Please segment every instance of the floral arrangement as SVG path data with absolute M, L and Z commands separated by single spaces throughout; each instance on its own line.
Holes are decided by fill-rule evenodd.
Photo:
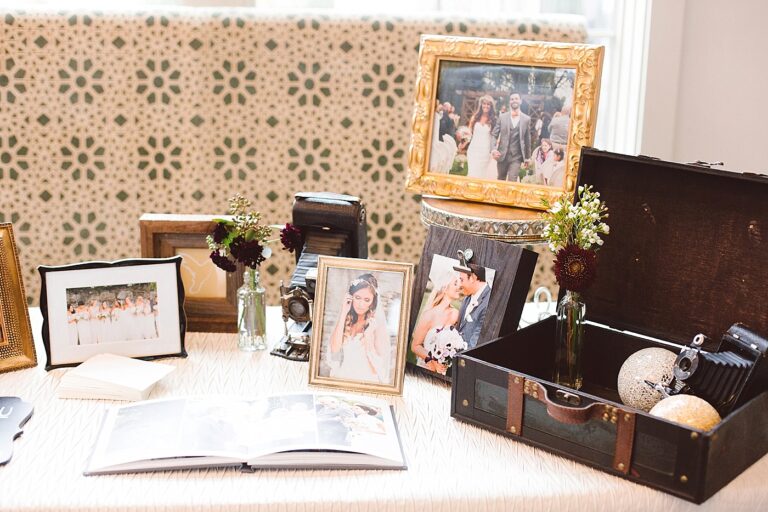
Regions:
M 228 272 L 235 272 L 238 262 L 253 269 L 257 269 L 263 261 L 271 255 L 272 251 L 267 245 L 272 242 L 269 238 L 274 227 L 261 224 L 261 214 L 251 210 L 251 202 L 242 196 L 238 194 L 229 199 L 229 212 L 232 219 L 214 219 L 216 226 L 211 234 L 206 237 L 206 241 L 211 252 L 210 257 L 216 266 Z M 290 224 L 286 224 L 280 231 L 280 239 L 284 249 L 292 252 L 298 248 L 302 242 L 301 230 Z
M 434 360 L 448 368 L 454 357 L 460 352 L 467 348 L 467 344 L 454 326 L 451 326 L 431 331 L 424 340 L 424 347 L 428 354 L 427 361 Z
M 472 133 L 467 125 L 459 127 L 456 131 L 456 135 L 457 143 L 461 144 L 462 143 L 468 144 L 472 138 Z
M 604 244 L 601 235 L 609 235 L 609 226 L 604 221 L 608 216 L 608 210 L 604 202 L 600 198 L 599 192 L 593 191 L 591 186 L 578 186 L 577 199 L 573 204 L 566 195 L 552 204 L 545 200 L 542 201 L 547 210 L 543 217 L 546 223 L 543 233 L 551 249 L 556 255 L 554 272 L 559 285 L 573 292 L 580 293 L 591 285 L 596 275 L 597 259 L 596 251 Z

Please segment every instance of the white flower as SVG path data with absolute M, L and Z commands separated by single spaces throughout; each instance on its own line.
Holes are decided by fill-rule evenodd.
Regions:
M 550 210 L 550 212 L 554 214 L 559 213 L 562 209 L 562 204 L 558 201 L 556 202 L 555 202 Z
M 430 356 L 435 359 L 441 364 L 449 364 L 455 355 L 467 348 L 467 344 L 457 330 L 452 327 L 448 327 L 437 330 L 430 331 L 424 341 L 424 347 Z

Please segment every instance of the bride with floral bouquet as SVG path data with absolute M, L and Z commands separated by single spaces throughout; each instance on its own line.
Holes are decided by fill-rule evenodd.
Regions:
M 445 375 L 453 357 L 459 352 L 466 348 L 466 344 L 456 329 L 459 318 L 459 310 L 454 306 L 454 302 L 461 298 L 459 274 L 450 267 L 432 267 L 429 278 L 433 287 L 429 296 L 422 308 L 413 333 L 411 344 L 411 350 L 416 357 L 416 364 L 431 371 Z

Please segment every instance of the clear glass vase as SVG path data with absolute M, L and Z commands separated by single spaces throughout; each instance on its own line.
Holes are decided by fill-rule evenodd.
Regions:
M 238 310 L 238 329 L 239 333 L 238 346 L 242 351 L 252 351 L 263 350 L 267 348 L 266 339 L 266 304 L 264 287 L 260 284 L 258 271 L 246 268 L 243 275 L 243 285 L 237 290 Z
M 584 324 L 586 307 L 579 294 L 571 291 L 567 291 L 558 304 L 556 316 L 556 348 L 554 382 L 558 384 L 578 390 L 582 385 L 582 354 L 584 335 Z

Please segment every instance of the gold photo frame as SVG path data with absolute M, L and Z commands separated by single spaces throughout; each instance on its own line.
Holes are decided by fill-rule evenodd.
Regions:
M 409 319 L 413 272 L 413 264 L 350 258 L 319 256 L 312 338 L 310 348 L 310 365 L 309 384 L 376 393 L 402 394 L 408 339 Z
M 421 40 L 406 189 L 423 194 L 479 202 L 544 210 L 542 200 L 554 201 L 564 193 L 572 194 L 576 186 L 581 147 L 592 145 L 594 138 L 604 47 L 593 45 L 423 35 Z
M 37 361 L 20 266 L 11 223 L 0 223 L 0 373 L 37 366 Z

